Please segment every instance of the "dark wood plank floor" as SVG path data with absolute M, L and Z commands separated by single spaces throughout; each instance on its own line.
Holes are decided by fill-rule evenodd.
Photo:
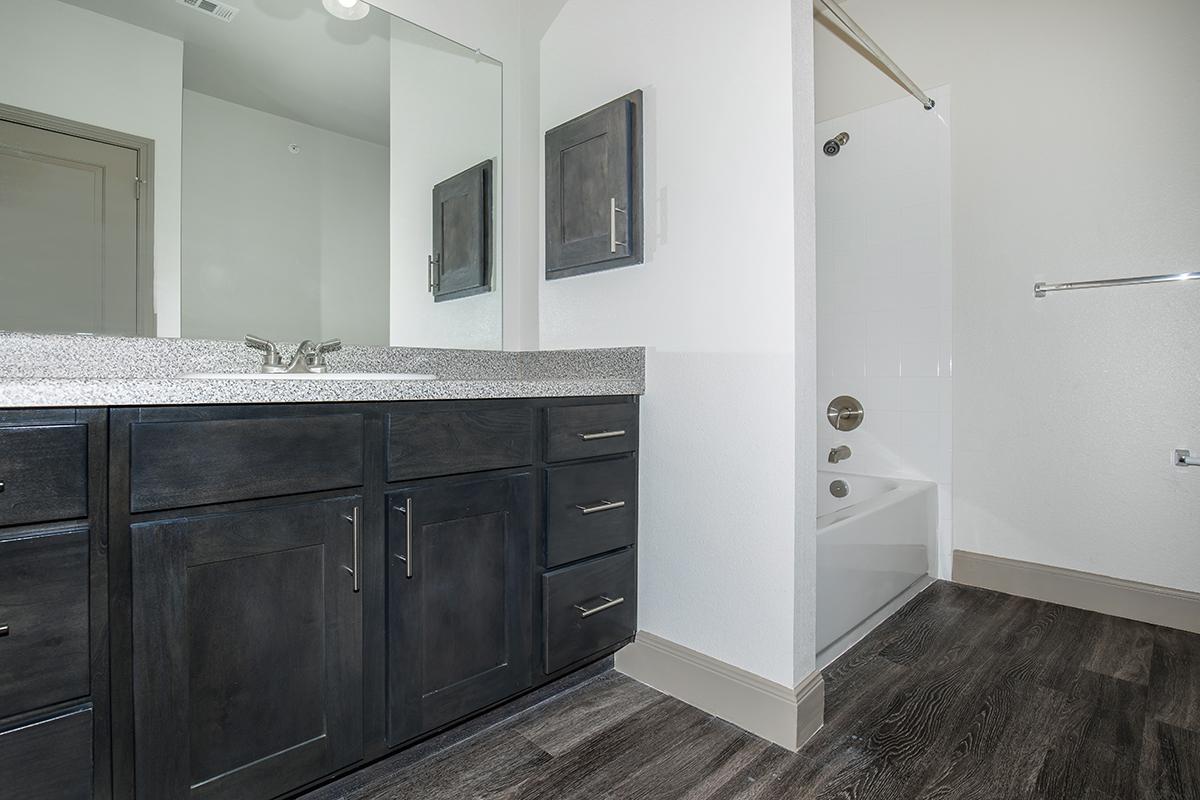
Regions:
M 340 793 L 335 783 L 320 794 L 352 800 L 596 800 L 803 800 L 823 798 L 910 800 L 933 798 L 991 800 L 1200 800 L 1200 636 L 973 588 L 937 582 L 826 670 L 826 726 L 796 755 L 615 673 L 608 673 L 424 761 L 374 775 L 370 782 Z

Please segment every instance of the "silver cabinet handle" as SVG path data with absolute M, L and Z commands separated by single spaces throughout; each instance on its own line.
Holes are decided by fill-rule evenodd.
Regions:
M 581 511 L 583 515 L 598 513 L 622 508 L 626 505 L 626 501 L 616 501 L 602 500 L 597 503 L 589 505 L 577 505 L 576 508 Z
M 0 493 L 2 493 L 5 489 L 5 482 L 1 481 L 0 482 Z
M 618 246 L 627 246 L 627 242 L 620 242 L 617 240 L 616 217 L 618 213 L 625 215 L 626 211 L 617 207 L 616 198 L 610 198 L 610 253 L 617 253 Z
M 361 563 L 360 558 L 361 520 L 359 507 L 355 505 L 352 515 L 343 515 L 344 519 L 352 523 L 353 527 L 353 551 L 352 560 L 353 566 L 349 567 L 343 566 L 345 570 L 351 574 L 353 579 L 353 591 L 356 593 L 360 591 L 360 581 Z
M 412 559 L 411 560 L 412 550 L 413 527 L 412 516 L 412 497 L 406 498 L 404 507 L 395 507 L 399 512 L 405 515 L 406 523 L 406 543 L 404 556 L 396 553 L 394 557 L 406 564 L 406 578 L 412 578 L 413 574 Z
M 583 441 L 594 441 L 622 437 L 627 434 L 627 430 L 613 430 L 609 431 L 604 431 L 589 433 L 581 433 L 576 435 Z
M 9 635 L 10 629 L 8 625 L 0 626 L 0 637 L 5 637 Z
M 624 603 L 625 597 L 612 598 L 605 596 L 601 596 L 599 600 L 603 601 L 600 605 L 590 608 L 583 605 L 576 605 L 574 606 L 580 613 L 581 618 L 586 618 Z
M 432 293 L 436 291 L 439 287 L 439 281 L 435 279 L 435 266 L 440 270 L 440 259 L 441 255 L 440 253 L 435 256 L 431 254 L 428 258 L 428 291 Z

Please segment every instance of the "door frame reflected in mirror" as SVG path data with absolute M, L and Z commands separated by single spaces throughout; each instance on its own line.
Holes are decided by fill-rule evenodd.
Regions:
M 134 188 L 137 203 L 136 238 L 136 327 L 138 336 L 155 337 L 157 333 L 154 296 L 154 140 L 103 127 L 6 104 L 0 102 L 0 121 L 131 150 L 137 154 L 137 181 Z M 67 333 L 99 334 L 105 331 L 63 331 Z

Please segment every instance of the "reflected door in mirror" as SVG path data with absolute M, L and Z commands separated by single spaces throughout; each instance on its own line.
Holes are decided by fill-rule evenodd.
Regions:
M 1 330 L 138 335 L 138 154 L 135 150 L 0 119 L 0 267 L 0 326 Z M 142 329 L 153 327 L 145 320 Z

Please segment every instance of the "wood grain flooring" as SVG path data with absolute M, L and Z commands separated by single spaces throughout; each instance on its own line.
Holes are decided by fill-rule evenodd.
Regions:
M 1200 800 L 1200 636 L 955 584 L 935 583 L 826 669 L 826 726 L 796 755 L 616 673 L 606 673 L 425 760 L 391 770 L 376 770 L 371 782 L 321 788 L 320 797 L 350 800 L 815 800 L 925 800 Z

